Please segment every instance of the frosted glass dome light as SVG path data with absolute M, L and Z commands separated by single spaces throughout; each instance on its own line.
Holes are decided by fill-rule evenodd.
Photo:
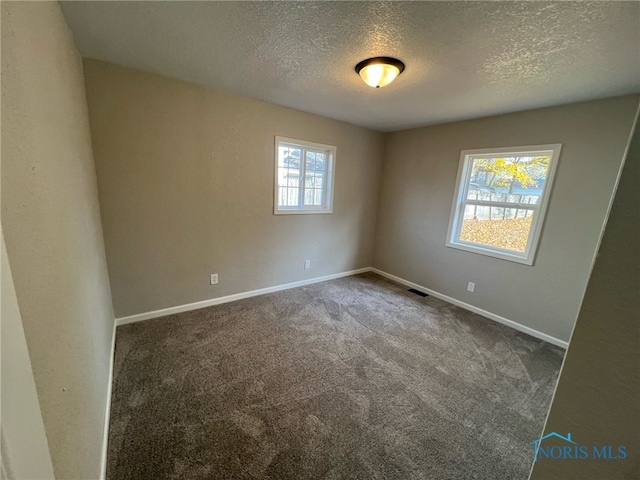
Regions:
M 399 75 L 404 71 L 405 66 L 403 62 L 394 58 L 388 57 L 374 57 L 362 61 L 357 64 L 355 69 L 365 83 L 374 88 L 382 87 L 389 84 Z

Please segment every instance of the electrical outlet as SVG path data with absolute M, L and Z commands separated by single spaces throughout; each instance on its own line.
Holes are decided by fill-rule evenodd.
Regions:
M 218 284 L 218 274 L 211 274 L 210 277 L 210 284 L 213 285 Z
M 311 264 L 310 260 L 305 260 L 304 267 L 304 269 L 310 269 L 310 264 Z
M 474 292 L 475 288 L 475 283 L 473 282 L 468 282 L 467 290 L 470 292 Z

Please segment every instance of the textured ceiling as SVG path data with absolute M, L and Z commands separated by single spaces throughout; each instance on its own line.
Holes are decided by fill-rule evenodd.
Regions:
M 88 2 L 61 2 L 64 14 L 82 55 L 196 83 L 384 131 L 393 130 L 635 92 L 640 92 L 640 2 L 187 2 Z M 356 63 L 370 56 L 394 56 L 404 61 L 407 69 L 393 84 L 377 90 L 364 85 L 353 69 Z

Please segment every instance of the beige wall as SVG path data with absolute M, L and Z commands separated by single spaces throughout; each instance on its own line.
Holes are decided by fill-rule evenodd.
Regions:
M 625 445 L 628 456 L 625 460 L 539 460 L 534 466 L 531 480 L 623 480 L 640 478 L 640 288 L 640 129 L 636 127 L 634 135 L 587 290 L 576 324 L 545 429 L 545 434 L 554 431 L 565 435 L 568 431 L 579 445 L 613 445 L 615 454 L 618 445 Z
M 563 341 L 568 340 L 586 285 L 588 274 L 638 103 L 638 96 L 628 96 L 403 131 L 387 135 L 374 259 L 374 267 L 539 331 Z M 534 265 L 528 266 L 445 247 L 446 237 L 461 149 L 544 144 L 559 143 L 563 145 L 547 215 Z M 469 280 L 476 283 L 475 294 L 465 291 Z
M 100 476 L 102 447 L 113 327 L 113 320 L 86 106 L 81 59 L 75 48 L 57 3 L 2 2 L 2 203 L 2 224 L 8 255 L 53 466 L 57 478 L 94 479 Z
M 120 317 L 370 266 L 371 262 L 384 135 L 366 129 L 306 113 L 98 61 L 85 59 L 85 78 L 106 248 L 116 317 Z M 274 137 L 279 135 L 337 146 L 334 213 L 323 215 L 273 215 Z M 219 273 L 219 285 L 209 286 L 209 274 Z M 311 270 L 303 270 L 305 258 L 311 260 Z
M 1 271 L 0 314 L 1 321 L 0 376 L 2 382 L 0 392 L 0 447 L 2 464 L 0 478 L 13 479 L 53 479 L 54 475 L 34 379 L 11 271 L 4 241 L 4 235 L 0 232 L 1 253 L 0 267 Z

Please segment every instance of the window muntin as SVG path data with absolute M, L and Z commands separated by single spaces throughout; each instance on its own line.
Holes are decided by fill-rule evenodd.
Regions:
M 274 214 L 319 213 L 332 213 L 332 189 L 336 147 L 299 140 L 280 137 L 276 137 L 276 164 L 274 210 Z
M 462 151 L 446 246 L 526 264 L 532 266 L 561 146 L 561 144 Z

